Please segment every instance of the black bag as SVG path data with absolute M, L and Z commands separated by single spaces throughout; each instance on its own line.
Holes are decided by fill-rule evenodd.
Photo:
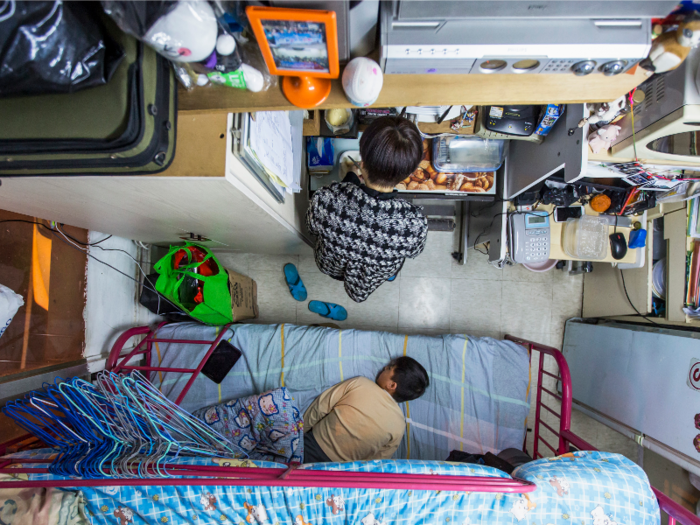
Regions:
M 188 313 L 183 311 L 176 305 L 168 300 L 156 291 L 155 284 L 160 275 L 156 272 L 144 277 L 139 302 L 143 306 L 153 313 L 163 317 L 172 322 L 184 322 L 193 320 Z
M 111 19 L 104 14 L 104 26 L 111 36 L 124 49 L 125 57 L 106 84 L 74 93 L 5 98 L 0 98 L 0 112 L 3 124 L 0 128 L 0 176 L 63 175 L 120 175 L 153 174 L 165 170 L 171 163 L 175 153 L 177 102 L 177 84 L 169 61 L 144 44 L 121 31 Z
M 124 51 L 105 29 L 99 4 L 88 2 L 34 1 L 12 1 L 3 3 L 0 13 L 0 97 L 10 96 L 57 93 L 70 93 L 107 83 L 124 57 Z

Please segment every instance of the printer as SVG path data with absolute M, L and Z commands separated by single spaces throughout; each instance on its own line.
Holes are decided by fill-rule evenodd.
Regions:
M 456 0 L 442 1 L 394 0 L 381 2 L 380 17 L 380 64 L 386 74 L 535 74 L 616 75 L 627 71 L 648 54 L 651 44 L 651 18 L 664 17 L 676 7 L 676 2 L 664 0 L 631 1 L 625 0 L 592 1 Z

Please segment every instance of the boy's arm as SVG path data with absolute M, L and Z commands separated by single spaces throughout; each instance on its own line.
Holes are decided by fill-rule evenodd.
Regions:
M 351 384 L 352 378 L 336 385 L 326 390 L 314 400 L 305 413 L 303 419 L 305 432 L 309 432 L 308 431 L 334 409 L 335 406 L 347 392 Z

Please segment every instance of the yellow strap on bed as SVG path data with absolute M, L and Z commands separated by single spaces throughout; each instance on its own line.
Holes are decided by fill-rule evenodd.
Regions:
M 284 324 L 280 324 L 281 330 L 281 377 L 280 382 L 282 387 L 286 386 L 285 385 L 284 380 L 284 355 L 285 351 L 284 332 Z
M 155 346 L 158 358 L 158 366 L 160 367 L 162 363 L 162 359 L 160 351 L 158 342 L 156 340 L 155 345 Z M 162 371 L 158 371 L 160 382 L 159 391 L 161 390 L 163 379 Z
M 407 421 L 406 426 L 407 426 L 406 434 L 407 442 L 407 454 L 406 459 L 410 459 L 410 424 L 408 421 L 410 421 L 410 414 L 409 401 L 405 402 L 406 407 Z M 405 335 L 403 350 L 403 355 L 406 356 L 407 351 L 408 335 Z
M 460 438 L 463 438 L 464 420 L 464 392 L 465 370 L 465 363 L 466 353 L 468 341 L 468 338 L 465 334 L 465 341 L 463 349 L 462 358 L 462 379 L 461 396 L 460 431 Z M 463 449 L 463 443 L 464 442 L 460 441 L 460 451 L 464 450 Z

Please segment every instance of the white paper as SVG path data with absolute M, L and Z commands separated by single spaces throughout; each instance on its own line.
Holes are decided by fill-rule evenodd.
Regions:
M 260 163 L 266 170 L 273 180 L 285 188 L 293 187 L 293 175 L 294 171 L 292 141 L 292 131 L 288 111 L 271 111 L 269 112 L 256 112 L 255 119 L 250 121 L 250 146 Z

